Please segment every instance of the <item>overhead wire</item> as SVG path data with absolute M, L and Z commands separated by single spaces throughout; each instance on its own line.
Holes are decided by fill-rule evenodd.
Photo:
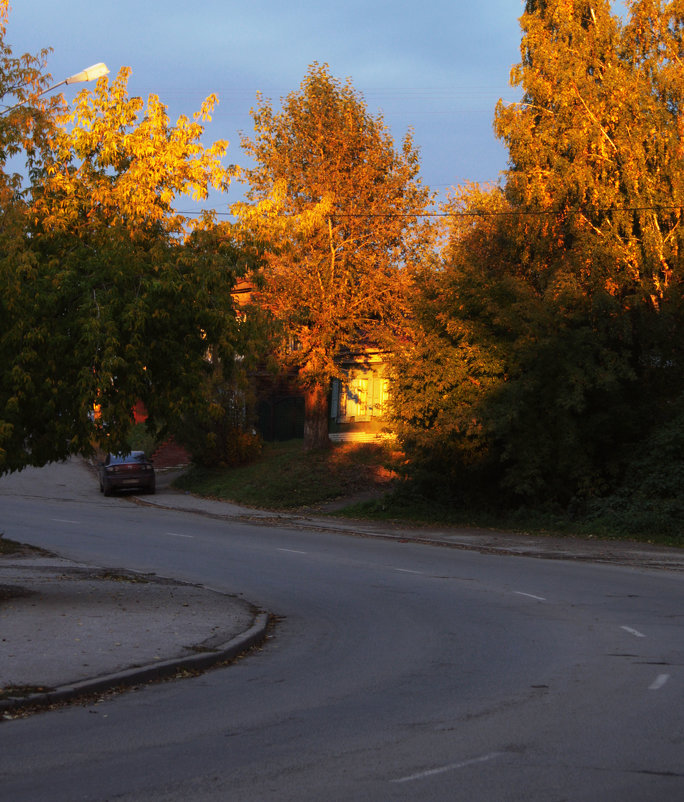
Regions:
M 584 208 L 568 209 L 532 210 L 509 210 L 487 211 L 483 210 L 410 213 L 403 214 L 390 212 L 384 213 L 337 213 L 331 216 L 342 218 L 441 218 L 464 217 L 514 217 L 537 216 L 571 216 L 579 214 L 594 213 L 638 212 L 651 211 L 663 212 L 668 211 L 684 211 L 684 206 L 675 204 L 671 206 L 666 205 L 629 207 L 611 207 L 588 210 Z M 235 217 L 232 212 L 219 212 L 215 210 L 200 210 L 198 211 L 178 212 L 190 216 L 199 216 L 206 211 L 218 217 Z M 293 214 L 278 213 L 273 217 L 297 217 Z

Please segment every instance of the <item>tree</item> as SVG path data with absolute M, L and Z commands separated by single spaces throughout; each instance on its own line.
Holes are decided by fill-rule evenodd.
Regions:
M 47 85 L 48 78 L 45 74 L 45 60 L 49 51 L 43 50 L 37 55 L 26 54 L 16 58 L 5 39 L 9 9 L 8 0 L 0 0 L 0 99 L 2 107 L 0 114 L 0 351 L 2 381 L 0 395 L 3 408 L 7 403 L 14 404 L 12 393 L 5 383 L 5 377 L 9 377 L 16 343 L 8 342 L 13 302 L 20 290 L 19 266 L 26 258 L 26 229 L 29 218 L 26 194 L 22 187 L 22 177 L 18 172 L 7 172 L 8 160 L 24 155 L 29 169 L 33 166 L 52 127 L 51 114 L 59 101 L 55 97 L 46 103 L 39 94 Z M 13 425 L 0 410 L 0 472 L 5 469 L 7 458 L 5 444 L 14 434 Z
M 220 160 L 225 151 L 225 141 L 206 148 L 200 142 L 216 98 L 207 99 L 193 121 L 183 117 L 171 126 L 164 107 L 154 95 L 145 103 L 127 95 L 128 70 L 123 69 L 111 86 L 102 78 L 93 92 L 81 91 L 72 110 L 52 111 L 52 126 L 32 167 L 23 228 L 3 254 L 0 344 L 0 470 L 16 470 L 27 464 L 39 465 L 75 453 L 89 453 L 96 438 L 113 449 L 123 448 L 136 401 L 144 401 L 151 420 L 171 424 L 192 406 L 205 403 L 197 394 L 214 360 L 222 360 L 224 373 L 236 367 L 239 333 L 230 293 L 236 274 L 234 252 L 220 244 L 209 215 L 195 222 L 176 212 L 173 201 L 184 193 L 206 198 L 208 186 L 225 187 L 229 177 Z
M 443 210 L 449 217 L 445 248 L 414 270 L 409 323 L 390 360 L 392 396 L 391 413 L 392 426 L 408 457 L 404 467 L 415 489 L 443 501 L 470 503 L 495 495 L 501 478 L 489 430 L 483 416 L 483 403 L 505 381 L 509 321 L 504 316 L 507 309 L 509 320 L 514 308 L 515 286 L 504 279 L 509 241 L 505 234 L 508 206 L 499 188 L 473 185 L 457 190 Z
M 496 502 L 573 505 L 616 491 L 634 466 L 630 457 L 649 436 L 656 443 L 658 426 L 671 431 L 684 389 L 682 270 L 684 171 L 682 167 L 682 2 L 631 2 L 628 22 L 623 25 L 603 0 L 541 0 L 527 3 L 522 25 L 521 61 L 511 77 L 524 91 L 522 103 L 497 107 L 494 128 L 509 148 L 510 160 L 502 191 L 465 190 L 449 210 L 454 215 L 447 248 L 438 267 L 422 279 L 416 301 L 421 327 L 412 340 L 422 345 L 430 339 L 441 366 L 426 361 L 400 395 L 429 401 L 417 418 L 405 403 L 397 409 L 415 471 L 447 478 L 451 491 L 487 486 Z
M 44 49 L 36 55 L 24 54 L 20 57 L 15 57 L 11 48 L 5 41 L 6 27 L 9 11 L 8 0 L 0 0 L 0 107 L 0 174 L 1 210 L 4 215 L 13 210 L 12 206 L 21 199 L 21 176 L 17 173 L 7 174 L 6 169 L 8 159 L 24 152 L 30 165 L 45 138 L 46 130 L 50 130 L 50 112 L 59 105 L 60 97 L 41 98 L 39 93 L 47 87 L 49 77 L 45 72 L 45 63 L 49 50 Z M 6 232 L 6 224 L 2 230 Z
M 241 144 L 256 166 L 246 172 L 248 202 L 234 207 L 243 225 L 260 244 L 264 263 L 258 299 L 285 328 L 283 358 L 296 368 L 305 396 L 305 447 L 327 447 L 327 410 L 329 381 L 340 372 L 336 359 L 342 352 L 371 343 L 377 347 L 387 343 L 404 313 L 407 266 L 418 257 L 422 233 L 420 216 L 429 200 L 429 192 L 420 185 L 418 156 L 409 133 L 398 151 L 380 115 L 373 117 L 349 81 L 342 83 L 331 76 L 327 65 L 312 64 L 298 91 L 287 95 L 277 113 L 260 95 L 257 109 L 252 111 L 255 132 L 253 141 L 244 136 Z
M 548 0 L 528 4 L 522 19 L 522 62 L 512 71 L 512 83 L 524 87 L 523 103 L 497 107 L 494 129 L 510 150 L 510 168 L 506 177 L 506 195 L 517 210 L 541 214 L 539 231 L 557 256 L 584 243 L 586 266 L 580 279 L 591 289 L 600 288 L 632 305 L 647 301 L 658 310 L 671 284 L 680 255 L 684 235 L 681 218 L 684 193 L 682 107 L 684 80 L 681 57 L 684 6 L 680 0 L 636 0 L 628 4 L 630 16 L 625 26 L 611 13 L 609 0 Z M 559 262 L 541 249 L 538 261 L 540 274 Z
M 567 443 L 561 465 L 571 451 L 585 455 L 584 482 L 576 475 L 568 478 L 566 491 L 604 492 L 622 479 L 626 452 L 634 448 L 637 439 L 671 414 L 672 405 L 682 392 L 682 266 L 684 186 L 682 109 L 684 74 L 681 61 L 684 6 L 680 0 L 637 0 L 628 4 L 629 18 L 624 26 L 612 13 L 609 1 L 552 0 L 530 4 L 522 20 L 522 62 L 512 73 L 513 82 L 524 87 L 523 103 L 497 109 L 495 128 L 510 150 L 505 192 L 534 242 L 519 265 L 548 310 L 556 310 L 558 336 L 540 336 L 517 386 L 529 390 L 526 403 L 532 421 L 553 432 L 553 421 L 542 413 L 550 391 L 570 409 L 579 396 L 574 419 L 575 437 Z M 540 442 L 523 423 L 514 447 L 518 469 L 525 460 L 525 444 L 536 452 L 537 476 L 542 477 L 553 463 L 539 464 Z M 539 373 L 543 343 L 550 347 L 554 366 L 565 366 L 563 382 L 557 370 L 550 370 L 539 386 L 530 379 Z M 537 483 L 548 490 L 548 479 Z

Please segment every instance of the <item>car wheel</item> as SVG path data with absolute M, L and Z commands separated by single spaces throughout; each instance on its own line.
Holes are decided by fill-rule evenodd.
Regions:
M 105 481 L 103 485 L 103 492 L 105 496 L 111 496 L 112 494 L 112 489 L 109 484 Z

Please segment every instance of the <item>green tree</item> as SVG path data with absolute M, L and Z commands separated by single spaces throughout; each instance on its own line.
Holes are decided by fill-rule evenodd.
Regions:
M 349 81 L 342 83 L 331 76 L 327 66 L 312 64 L 299 89 L 283 99 L 281 111 L 274 111 L 270 102 L 260 97 L 257 109 L 253 110 L 254 140 L 244 137 L 241 144 L 256 165 L 245 172 L 248 202 L 234 207 L 246 231 L 259 241 L 264 264 L 257 298 L 282 325 L 286 335 L 281 358 L 296 368 L 305 396 L 305 447 L 327 447 L 328 390 L 331 378 L 340 374 L 336 359 L 342 352 L 370 343 L 379 347 L 389 341 L 405 311 L 406 266 L 416 259 L 424 237 L 420 217 L 431 197 L 420 184 L 418 155 L 409 132 L 398 151 L 380 115 L 373 117 Z
M 205 403 L 197 394 L 214 360 L 221 360 L 224 373 L 236 367 L 235 353 L 243 351 L 230 294 L 236 275 L 236 254 L 217 237 L 210 215 L 193 222 L 177 212 L 173 202 L 183 193 L 206 198 L 208 186 L 223 188 L 230 177 L 220 163 L 227 143 L 203 147 L 201 141 L 215 98 L 209 98 L 192 121 L 182 117 L 171 126 L 164 107 L 154 95 L 145 103 L 127 95 L 127 69 L 110 85 L 102 78 L 93 92 L 81 91 L 72 109 L 53 110 L 53 126 L 32 166 L 30 193 L 24 208 L 24 223 L 3 254 L 0 323 L 0 470 L 17 470 L 27 464 L 37 465 L 91 449 L 95 437 L 113 448 L 123 447 L 136 401 L 145 402 L 152 426 L 158 420 L 171 425 L 193 406 Z
M 513 280 L 506 282 L 505 266 L 511 255 L 505 252 L 509 244 L 504 229 L 508 206 L 500 190 L 473 185 L 459 189 L 443 210 L 450 215 L 445 250 L 422 263 L 414 270 L 410 321 L 390 360 L 391 389 L 391 415 L 393 427 L 409 458 L 404 467 L 414 486 L 422 492 L 449 502 L 483 502 L 502 478 L 493 451 L 491 434 L 483 417 L 483 403 L 505 380 L 509 325 L 501 316 L 512 317 L 516 290 Z

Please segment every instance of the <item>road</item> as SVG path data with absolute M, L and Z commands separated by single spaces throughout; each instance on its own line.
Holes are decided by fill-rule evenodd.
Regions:
M 280 526 L 239 523 L 138 505 L 128 498 L 103 499 L 85 472 L 76 477 L 49 470 L 28 482 L 0 481 L 0 527 L 8 537 L 50 548 L 66 556 L 99 565 L 149 571 L 239 594 L 278 617 L 274 633 L 263 648 L 233 665 L 192 678 L 148 686 L 115 697 L 0 723 L 0 798 L 20 802 L 95 800 L 479 800 L 666 802 L 684 799 L 684 577 L 674 572 L 493 555 Z

